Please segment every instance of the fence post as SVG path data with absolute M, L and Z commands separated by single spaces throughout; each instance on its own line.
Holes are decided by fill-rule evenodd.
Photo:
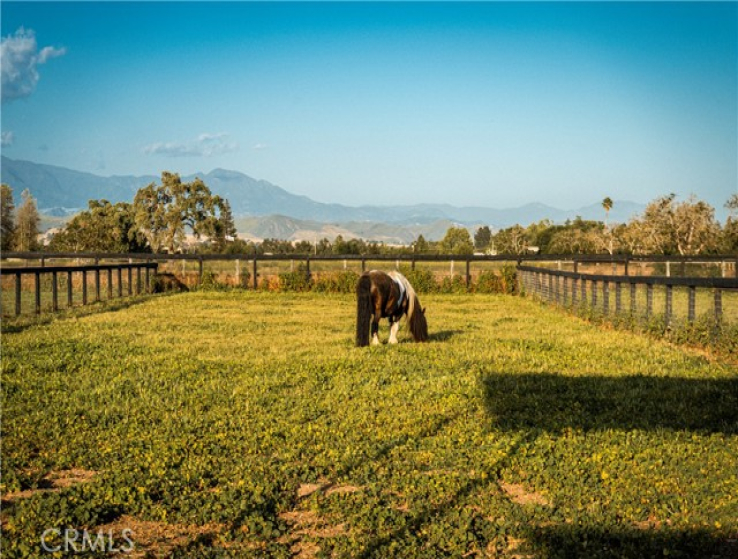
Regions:
M 666 326 L 670 325 L 672 317 L 672 292 L 673 290 L 671 285 L 666 285 L 665 304 L 665 322 Z
M 649 318 L 651 316 L 653 309 L 653 287 L 652 283 L 647 285 L 646 302 L 646 318 Z
M 198 284 L 202 284 L 203 278 L 203 259 L 201 255 L 200 255 L 198 259 L 198 274 L 199 272 Z
M 117 268 L 118 292 L 118 296 L 120 299 L 123 295 L 123 288 L 122 273 L 122 269 L 120 266 Z
M 83 305 L 87 305 L 87 273 L 83 269 L 82 274 L 82 282 L 83 292 L 82 290 L 83 298 Z
M 256 290 L 258 287 L 258 269 L 257 260 L 256 256 L 254 256 L 253 263 L 253 288 Z
M 127 268 L 128 276 L 128 294 L 130 297 L 133 293 L 132 285 L 133 281 L 132 276 L 132 269 L 129 264 L 129 267 Z
M 310 265 L 310 258 L 308 255 L 306 258 L 306 280 L 309 281 L 310 281 L 311 276 Z
M 107 273 L 108 271 L 107 277 L 108 275 L 107 282 L 107 294 L 108 300 L 112 300 L 113 296 L 113 292 L 112 283 L 113 279 L 112 268 L 108 268 Z
M 34 275 L 35 281 L 35 310 L 36 314 L 40 314 L 41 310 L 41 306 L 40 273 L 36 271 Z
M 96 266 L 95 271 L 95 302 L 99 302 L 100 300 L 100 271 Z M 96 265 L 98 260 L 99 259 L 96 259 Z
M 469 290 L 471 282 L 470 269 L 470 259 L 467 258 L 466 261 L 466 271 L 465 269 L 466 275 L 466 289 Z
M 567 306 L 568 294 L 568 279 L 565 275 L 563 278 L 563 294 L 562 292 L 563 298 L 563 306 L 565 307 Z
M 361 270 L 363 274 L 366 270 L 366 260 L 367 259 L 363 258 L 361 260 Z
M 142 285 L 141 266 L 137 264 L 136 269 L 136 295 L 141 294 L 142 288 L 141 290 Z
M 70 270 L 67 274 L 67 307 L 72 309 L 73 305 L 73 275 Z
M 53 312 L 58 312 L 58 294 L 57 277 L 57 273 L 55 270 L 52 274 L 52 306 Z
M 688 286 L 688 321 L 692 323 L 695 319 L 696 311 L 695 305 L 696 295 L 696 286 Z

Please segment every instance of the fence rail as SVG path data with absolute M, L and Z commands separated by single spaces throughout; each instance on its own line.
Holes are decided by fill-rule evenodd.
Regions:
M 718 277 L 682 277 L 588 274 L 555 270 L 531 266 L 517 266 L 519 286 L 526 292 L 545 300 L 566 306 L 576 307 L 585 305 L 600 312 L 606 316 L 614 312 L 616 316 L 625 312 L 623 290 L 626 285 L 629 302 L 627 311 L 632 316 L 643 315 L 647 319 L 655 314 L 654 287 L 659 286 L 663 287 L 663 300 L 662 313 L 667 327 L 672 321 L 675 313 L 674 294 L 675 288 L 686 288 L 686 317 L 689 322 L 694 322 L 697 316 L 697 290 L 712 290 L 711 304 L 715 322 L 721 324 L 724 317 L 723 292 L 728 291 L 733 295 L 738 289 L 738 278 Z M 611 307 L 611 287 L 614 288 L 615 306 Z M 645 287 L 645 298 L 639 296 L 638 287 Z M 703 296 L 702 301 L 707 302 Z
M 668 285 L 657 278 L 667 275 L 671 286 L 703 287 L 707 285 L 692 279 L 738 279 L 738 257 L 734 255 L 693 256 L 569 255 L 501 255 L 375 254 L 353 255 L 297 254 L 193 254 L 34 252 L 13 252 L 0 254 L 3 279 L 3 307 L 8 313 L 15 303 L 16 315 L 21 307 L 31 307 L 38 313 L 40 308 L 56 311 L 59 307 L 59 282 L 69 291 L 73 282 L 82 288 L 74 297 L 67 294 L 66 306 L 87 302 L 88 293 L 87 276 L 95 276 L 94 299 L 100 301 L 100 279 L 102 275 L 110 299 L 116 289 L 119 295 L 133 292 L 132 270 L 146 271 L 146 290 L 149 286 L 149 274 L 151 269 L 177 274 L 189 287 L 202 283 L 205 272 L 213 274 L 220 283 L 255 288 L 287 271 L 303 271 L 309 279 L 338 269 L 364 271 L 371 266 L 406 266 L 414 270 L 418 266 L 432 271 L 435 277 L 461 277 L 467 288 L 473 287 L 473 281 L 480 273 L 509 263 L 522 270 L 531 265 L 538 269 L 556 273 L 567 282 L 581 281 L 586 276 L 606 287 L 599 300 L 609 299 L 609 283 L 621 277 L 620 284 L 636 282 L 645 285 Z M 684 278 L 691 275 L 707 275 L 713 278 Z M 13 285 L 10 275 L 23 276 Z M 32 299 L 24 305 L 18 303 L 19 299 Z M 615 285 L 616 299 L 621 287 Z M 138 292 L 141 288 L 140 281 L 134 289 Z M 613 274 L 601 274 L 603 268 Z M 41 283 L 44 288 L 43 294 L 39 293 Z M 121 272 L 128 269 L 127 277 Z
M 66 308 L 74 307 L 74 274 L 81 278 L 78 283 L 81 288 L 81 305 L 88 305 L 88 273 L 94 277 L 94 302 L 102 301 L 101 278 L 103 272 L 107 272 L 106 278 L 107 299 L 113 299 L 115 291 L 118 297 L 149 292 L 151 285 L 151 272 L 156 273 L 159 263 L 142 262 L 138 263 L 129 263 L 65 266 L 1 267 L 0 276 L 14 276 L 14 313 L 16 317 L 22 313 L 23 301 L 23 278 L 33 277 L 33 309 L 36 314 L 40 314 L 42 309 L 42 279 L 51 278 L 51 311 L 56 312 L 60 309 L 59 290 L 61 278 L 66 289 Z M 134 289 L 133 273 L 136 270 L 136 280 Z M 127 277 L 122 274 L 125 269 Z

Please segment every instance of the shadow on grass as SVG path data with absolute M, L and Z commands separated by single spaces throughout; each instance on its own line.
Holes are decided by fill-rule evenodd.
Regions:
M 595 526 L 587 527 L 572 525 L 556 525 L 551 526 L 531 528 L 526 540 L 537 558 L 545 559 L 603 559 L 607 558 L 632 559 L 667 557 L 726 559 L 738 557 L 738 541 L 735 534 L 731 536 L 720 536 L 705 530 L 678 530 L 667 528 L 650 528 L 644 529 L 619 527 L 612 529 Z
M 486 408 L 496 427 L 509 430 L 538 429 L 556 433 L 568 428 L 590 431 L 614 429 L 625 430 L 652 430 L 661 429 L 730 434 L 738 434 L 738 379 L 690 379 L 646 376 L 606 377 L 573 377 L 552 373 L 506 373 L 485 375 L 481 380 Z
M 55 321 L 73 318 L 79 318 L 95 314 L 120 311 L 148 301 L 153 297 L 160 297 L 167 296 L 171 293 L 164 294 L 148 295 L 144 294 L 92 303 L 84 306 L 75 306 L 70 309 L 63 309 L 57 312 L 45 311 L 41 315 L 24 314 L 17 317 L 2 316 L 2 334 L 19 333 L 29 328 L 40 325 L 48 324 Z
M 447 341 L 456 335 L 464 332 L 461 330 L 441 330 L 443 331 L 433 332 L 429 333 L 428 342 L 443 342 Z

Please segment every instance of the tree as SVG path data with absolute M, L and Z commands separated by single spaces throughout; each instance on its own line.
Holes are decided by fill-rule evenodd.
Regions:
M 155 253 L 165 249 L 172 253 L 184 243 L 186 231 L 190 230 L 198 239 L 204 234 L 215 240 L 224 239 L 227 231 L 235 231 L 227 202 L 218 196 L 214 196 L 204 182 L 198 178 L 188 183 L 183 183 L 177 174 L 162 172 L 161 185 L 151 184 L 137 192 L 133 204 L 135 224 L 144 235 Z
M 29 190 L 25 189 L 21 195 L 22 201 L 17 210 L 16 219 L 16 226 L 14 238 L 14 249 L 21 252 L 28 251 L 33 251 L 39 249 L 38 240 L 40 218 L 38 212 L 35 198 L 31 195 Z
M 729 210 L 729 214 L 722 232 L 722 236 L 720 252 L 738 253 L 738 193 L 734 193 L 724 205 L 724 207 Z
M 413 252 L 419 254 L 428 253 L 430 246 L 428 242 L 421 233 L 419 234 L 416 240 L 412 243 Z
M 495 248 L 498 254 L 514 254 L 518 255 L 527 253 L 529 244 L 525 229 L 518 224 L 500 231 L 494 237 L 494 242 Z
M 485 225 L 477 229 L 474 236 L 474 247 L 478 250 L 486 250 L 489 246 L 492 238 L 492 234 L 489 226 Z
M 705 202 L 698 200 L 692 196 L 686 201 L 677 204 L 675 193 L 659 198 L 649 204 L 640 220 L 640 229 L 643 235 L 643 243 L 645 252 L 665 254 L 695 255 L 717 250 L 720 228 L 714 217 L 714 208 Z
M 13 211 L 15 210 L 12 190 L 10 186 L 3 183 L 1 186 L 1 213 L 0 218 L 1 236 L 0 241 L 1 245 L 0 250 L 7 251 L 11 250 L 14 244 L 14 237 L 15 227 Z
M 138 229 L 135 223 L 132 204 L 123 202 L 112 204 L 106 200 L 89 200 L 88 209 L 78 214 L 58 233 L 52 239 L 50 245 L 53 250 L 81 252 L 140 252 L 148 249 L 146 238 Z
M 605 247 L 609 254 L 612 255 L 614 251 L 612 231 L 610 229 L 608 223 L 609 217 L 609 213 L 612 208 L 614 204 L 611 198 L 605 197 L 602 202 L 602 205 L 605 210 L 606 214 L 605 219 L 605 229 L 604 233 L 607 238 L 604 242 L 605 242 Z
M 473 254 L 474 249 L 470 235 L 467 229 L 462 227 L 450 227 L 447 231 L 441 243 L 441 249 L 444 254 L 456 254 L 460 255 L 465 254 Z
M 614 204 L 611 198 L 607 197 L 605 197 L 602 202 L 602 205 L 605 210 L 606 213 L 605 224 L 606 229 L 608 226 L 609 213 L 612 208 Z

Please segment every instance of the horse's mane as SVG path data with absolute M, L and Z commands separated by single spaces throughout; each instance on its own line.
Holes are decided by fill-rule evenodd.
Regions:
M 407 313 L 408 317 L 408 327 L 414 314 L 417 301 L 417 295 L 409 281 L 398 271 L 391 271 L 387 274 L 394 280 L 401 283 L 404 287 L 406 296 L 408 300 L 408 309 Z

